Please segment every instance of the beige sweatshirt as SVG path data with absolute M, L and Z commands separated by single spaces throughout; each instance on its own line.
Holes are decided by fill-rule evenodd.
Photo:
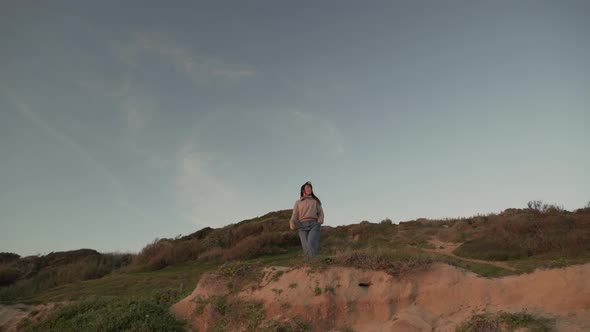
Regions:
M 292 215 L 290 221 L 291 226 L 294 226 L 295 221 L 314 220 L 323 225 L 324 219 L 324 215 L 322 207 L 312 196 L 304 196 L 295 202 L 293 209 Z

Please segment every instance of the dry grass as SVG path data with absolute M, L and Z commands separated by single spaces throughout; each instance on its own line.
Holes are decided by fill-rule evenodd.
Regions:
M 5 264 L 11 263 L 18 260 L 21 257 L 17 254 L 8 252 L 0 252 L 0 265 Z
M 0 301 L 9 302 L 16 298 L 29 296 L 41 291 L 62 285 L 80 281 L 100 278 L 130 263 L 132 255 L 126 254 L 100 254 L 91 250 L 80 250 L 69 252 L 59 252 L 40 257 L 33 256 L 13 262 L 9 265 L 3 265 L 0 269 L 0 277 L 11 283 L 7 286 L 0 288 Z
M 156 239 L 145 247 L 135 258 L 133 264 L 136 265 L 143 265 L 147 266 L 149 270 L 157 270 L 167 266 L 190 260 L 197 259 L 201 253 L 205 251 L 205 247 L 199 244 L 198 240 L 193 239 L 177 241 L 168 239 Z
M 213 248 L 209 248 L 198 256 L 198 260 L 212 260 L 217 259 L 222 257 L 224 253 L 224 250 L 220 247 L 211 247 Z
M 382 270 L 396 277 L 402 277 L 414 272 L 428 270 L 434 261 L 430 256 L 422 255 L 418 252 L 383 250 L 363 250 L 361 251 L 352 251 L 339 254 L 327 259 L 330 264 L 365 269 L 378 270 Z
M 453 226 L 444 231 L 446 238 L 461 237 L 471 238 L 456 250 L 456 254 L 473 258 L 499 260 L 519 259 L 537 255 L 550 254 L 569 256 L 581 255 L 590 251 L 590 214 L 563 212 L 556 214 L 549 213 L 541 215 L 524 211 L 526 212 L 518 214 L 511 214 L 507 217 L 502 215 L 493 218 L 485 224 L 476 224 L 469 226 L 470 230 L 459 229 L 456 233 Z M 472 229 L 476 226 L 480 229 Z
M 6 286 L 10 285 L 14 283 L 20 278 L 22 274 L 21 270 L 11 266 L 0 266 L 0 286 Z
M 295 232 L 290 231 L 288 221 L 290 217 L 290 210 L 284 210 L 270 213 L 266 215 L 226 226 L 218 229 L 206 228 L 189 235 L 173 239 L 156 239 L 145 247 L 134 259 L 132 270 L 158 270 L 167 266 L 193 260 L 208 260 L 220 258 L 227 260 L 247 259 L 263 255 L 284 253 L 289 248 L 299 246 L 299 240 Z
M 466 222 L 462 221 L 458 221 L 450 225 L 452 226 L 448 226 L 438 231 L 438 238 L 446 242 L 453 242 L 457 243 L 460 242 L 464 242 L 468 237 L 471 232 L 472 234 L 472 226 Z
M 226 251 L 222 257 L 226 260 L 230 260 L 247 259 L 263 255 L 287 253 L 288 248 L 300 245 L 300 241 L 296 233 L 292 232 L 273 232 L 245 238 L 239 242 L 234 246 Z

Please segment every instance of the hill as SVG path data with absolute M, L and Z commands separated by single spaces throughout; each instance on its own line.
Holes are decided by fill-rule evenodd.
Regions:
M 377 271 L 393 278 L 415 278 L 441 269 L 441 264 L 471 277 L 465 279 L 469 284 L 472 277 L 500 280 L 534 274 L 536 270 L 557 269 L 563 273 L 568 266 L 590 263 L 590 207 L 570 212 L 555 206 L 532 202 L 526 209 L 508 209 L 500 213 L 461 218 L 436 220 L 418 219 L 396 224 L 387 219 L 377 223 L 362 221 L 357 224 L 335 227 L 323 226 L 320 244 L 320 258 L 311 266 L 303 266 L 299 238 L 287 227 L 291 210 L 276 211 L 218 229 L 206 228 L 191 234 L 171 239 L 156 239 L 136 255 L 101 254 L 91 250 L 87 250 L 21 258 L 9 253 L 0 254 L 0 274 L 5 282 L 0 288 L 0 302 L 5 303 L 0 312 L 0 327 L 3 323 L 1 312 L 20 310 L 19 322 L 10 324 L 30 330 L 65 330 L 83 321 L 102 330 L 114 324 L 120 329 L 162 330 L 164 325 L 179 331 L 189 320 L 178 320 L 169 313 L 169 307 L 191 294 L 203 276 L 214 272 L 236 277 L 246 272 L 250 276 L 263 275 L 264 268 L 284 269 L 284 278 L 298 270 L 311 268 L 320 271 L 340 268 L 364 271 Z M 515 317 L 538 322 L 521 311 L 509 312 L 501 316 L 500 309 L 492 307 L 472 313 L 465 306 L 458 317 L 468 322 L 489 322 L 502 326 Z M 314 319 L 290 316 L 290 329 L 313 328 Z M 246 283 L 232 282 L 235 295 L 245 291 Z M 550 310 L 541 312 L 558 320 L 557 326 L 564 326 L 557 313 Z M 257 301 L 252 307 L 263 308 L 263 316 L 272 311 Z M 287 288 L 275 288 L 274 295 L 287 294 Z M 329 285 L 319 285 L 321 293 L 331 292 Z M 98 319 L 115 313 L 119 320 Z M 257 323 L 273 322 L 266 316 Z M 257 266 L 257 270 L 249 270 L 243 266 Z M 276 330 L 286 326 L 277 323 Z M 581 272 L 587 278 L 586 269 Z

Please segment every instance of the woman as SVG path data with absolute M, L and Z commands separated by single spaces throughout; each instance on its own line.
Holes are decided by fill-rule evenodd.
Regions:
M 300 187 L 300 198 L 295 202 L 290 222 L 290 226 L 291 230 L 298 230 L 305 258 L 308 261 L 317 256 L 320 236 L 320 226 L 324 221 L 324 213 L 322 208 L 320 199 L 314 194 L 312 184 L 308 181 Z

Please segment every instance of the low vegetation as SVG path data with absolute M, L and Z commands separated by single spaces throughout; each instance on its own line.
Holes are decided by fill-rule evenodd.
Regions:
M 364 250 L 351 251 L 335 255 L 331 257 L 325 257 L 318 261 L 320 264 L 344 266 L 365 269 L 378 270 L 382 270 L 396 277 L 402 277 L 410 273 L 428 269 L 434 261 L 433 255 L 420 253 L 417 249 L 414 253 L 412 250 L 386 250 L 382 249 L 377 251 L 364 249 Z
M 153 289 L 168 295 L 170 301 L 189 295 L 204 272 L 216 270 L 233 281 L 229 289 L 237 290 L 243 285 L 261 276 L 261 267 L 270 265 L 303 266 L 299 240 L 295 232 L 289 230 L 290 210 L 282 210 L 217 229 L 206 228 L 185 236 L 169 239 L 156 239 L 136 254 L 103 254 L 87 249 L 39 256 L 21 257 L 12 253 L 0 253 L 0 303 L 38 303 L 68 301 L 75 302 L 57 310 L 41 324 L 25 323 L 27 330 L 66 330 L 78 323 L 101 330 L 159 330 L 163 323 L 171 330 L 181 329 L 182 325 L 171 318 L 164 309 L 168 300 L 153 301 Z M 420 219 L 395 224 L 389 219 L 374 223 L 364 221 L 352 225 L 322 228 L 319 259 L 310 265 L 311 269 L 322 269 L 332 265 L 381 270 L 401 278 L 413 272 L 428 269 L 433 262 L 443 262 L 464 268 L 486 277 L 496 277 L 532 271 L 536 268 L 563 267 L 590 261 L 590 203 L 583 208 L 571 212 L 555 205 L 534 201 L 522 209 L 508 209 L 498 213 L 461 218 L 436 220 Z M 302 320 L 259 322 L 260 305 L 219 298 L 213 307 L 221 317 L 218 329 L 231 329 L 240 319 L 260 330 L 303 331 L 310 327 Z M 514 313 L 501 316 L 477 316 L 463 325 L 463 331 L 474 331 L 476 324 L 496 324 L 504 328 Z M 447 243 L 458 243 L 453 257 L 438 253 L 431 239 L 438 239 Z M 512 269 L 494 265 L 493 261 L 502 261 Z M 101 322 L 99 317 L 114 315 L 112 320 Z M 239 318 L 227 314 L 239 308 Z M 318 292 L 331 294 L 332 290 L 320 288 Z M 296 288 L 298 284 L 291 284 L 288 288 Z
M 455 221 L 455 223 L 465 223 L 463 232 L 466 241 L 454 252 L 458 255 L 473 258 L 488 260 L 515 260 L 543 256 L 557 256 L 576 257 L 588 254 L 590 250 L 590 213 L 586 210 L 571 212 L 564 211 L 556 208 L 542 208 L 542 210 L 523 209 L 523 210 L 509 209 L 498 215 L 491 215 L 484 218 L 475 218 L 462 221 Z
M 90 249 L 81 249 L 76 251 L 62 252 L 56 252 L 43 256 L 32 256 L 4 261 L 0 266 L 0 285 L 5 287 L 0 287 L 0 302 L 9 302 L 20 298 L 32 296 L 40 292 L 63 285 L 81 281 L 101 278 L 122 267 L 131 263 L 132 254 L 118 254 L 112 253 L 102 254 Z M 7 253 L 3 253 L 4 257 L 8 257 Z
M 520 330 L 544 332 L 553 331 L 553 320 L 525 312 L 510 313 L 504 312 L 495 313 L 479 314 L 472 316 L 470 320 L 464 323 L 456 329 L 457 332 L 492 332 L 513 331 Z
M 202 314 L 208 309 L 208 314 L 216 317 L 215 323 L 210 329 L 210 331 L 230 331 L 239 330 L 244 328 L 248 331 L 256 331 L 264 318 L 263 302 L 253 301 L 246 301 L 234 296 L 225 295 L 211 296 L 207 299 L 197 299 L 196 302 L 197 303 L 196 314 Z
M 297 316 L 293 317 L 295 318 L 281 321 L 275 320 L 271 320 L 261 326 L 260 331 L 265 332 L 275 332 L 279 331 L 284 332 L 297 332 L 312 331 L 312 325 L 308 322 Z
M 50 313 L 46 319 L 38 323 L 34 323 L 30 320 L 24 320 L 19 324 L 23 331 L 54 331 L 58 332 L 65 331 L 79 331 L 82 326 L 84 331 L 183 331 L 183 324 L 169 314 L 169 307 L 187 294 L 178 292 L 163 291 L 165 292 L 156 292 L 148 296 L 136 299 L 120 297 L 94 297 L 71 304 L 62 306 Z

